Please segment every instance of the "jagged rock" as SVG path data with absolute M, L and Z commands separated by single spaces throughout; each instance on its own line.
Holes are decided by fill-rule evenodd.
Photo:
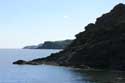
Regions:
M 62 51 L 58 53 L 52 54 L 49 56 L 45 58 L 34 61 L 33 59 L 33 62 L 38 62 L 42 64 L 46 62 L 50 62 L 49 63 L 53 62 L 60 65 L 65 66 L 81 67 L 81 65 L 83 65 L 90 68 L 101 69 L 108 69 L 121 70 L 125 70 L 125 5 L 120 3 L 116 6 L 108 13 L 105 14 L 98 18 L 95 24 L 89 24 L 89 25 L 85 27 L 85 31 L 80 33 L 76 35 L 76 39 L 66 48 Z
M 22 64 L 26 64 L 27 62 L 23 60 L 19 60 L 14 62 L 13 63 L 13 64 L 17 64 L 21 65 Z

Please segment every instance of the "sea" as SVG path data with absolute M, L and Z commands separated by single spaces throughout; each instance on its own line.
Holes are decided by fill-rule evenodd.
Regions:
M 75 68 L 67 67 L 56 66 L 48 65 L 16 65 L 12 64 L 14 61 L 19 60 L 31 60 L 36 58 L 40 58 L 48 56 L 52 53 L 55 53 L 60 51 L 61 50 L 44 49 L 40 50 L 30 49 L 0 49 L 0 83 L 125 83 L 125 72 L 119 71 L 112 71 L 88 70 L 79 69 Z

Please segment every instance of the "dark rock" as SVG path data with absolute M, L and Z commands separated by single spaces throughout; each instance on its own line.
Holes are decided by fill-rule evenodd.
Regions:
M 37 60 L 36 62 L 43 64 L 44 63 L 49 63 L 53 62 L 58 64 L 62 66 L 68 66 L 84 68 L 87 67 L 87 68 L 102 69 L 106 69 L 121 70 L 125 70 L 125 5 L 123 4 L 119 4 L 113 8 L 110 12 L 105 14 L 98 18 L 94 25 L 93 23 L 92 23 L 85 27 L 85 31 L 80 33 L 76 35 L 76 39 L 67 47 L 62 51 L 58 53 L 53 54 L 45 58 Z
M 27 62 L 23 60 L 19 60 L 14 62 L 13 63 L 13 64 L 17 64 L 21 65 L 22 64 L 26 64 Z

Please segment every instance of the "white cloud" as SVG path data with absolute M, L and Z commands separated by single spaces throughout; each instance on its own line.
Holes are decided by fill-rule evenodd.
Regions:
M 69 18 L 69 16 L 64 16 L 64 20 L 65 19 Z

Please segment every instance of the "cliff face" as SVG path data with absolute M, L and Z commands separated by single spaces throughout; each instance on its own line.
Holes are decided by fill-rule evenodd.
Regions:
M 76 39 L 66 48 L 62 51 L 58 53 L 54 54 L 52 54 L 49 56 L 45 58 L 36 59 L 28 62 L 29 64 L 36 63 L 42 64 L 45 63 L 54 63 L 60 65 L 67 66 L 82 67 L 86 66 L 91 68 L 102 69 L 110 69 L 121 70 L 125 70 L 125 5 L 123 4 L 119 4 L 113 8 L 110 12 L 105 14 L 98 18 L 97 19 L 96 23 L 94 25 L 93 23 L 89 24 L 85 27 L 85 31 L 80 33 L 76 35 Z

